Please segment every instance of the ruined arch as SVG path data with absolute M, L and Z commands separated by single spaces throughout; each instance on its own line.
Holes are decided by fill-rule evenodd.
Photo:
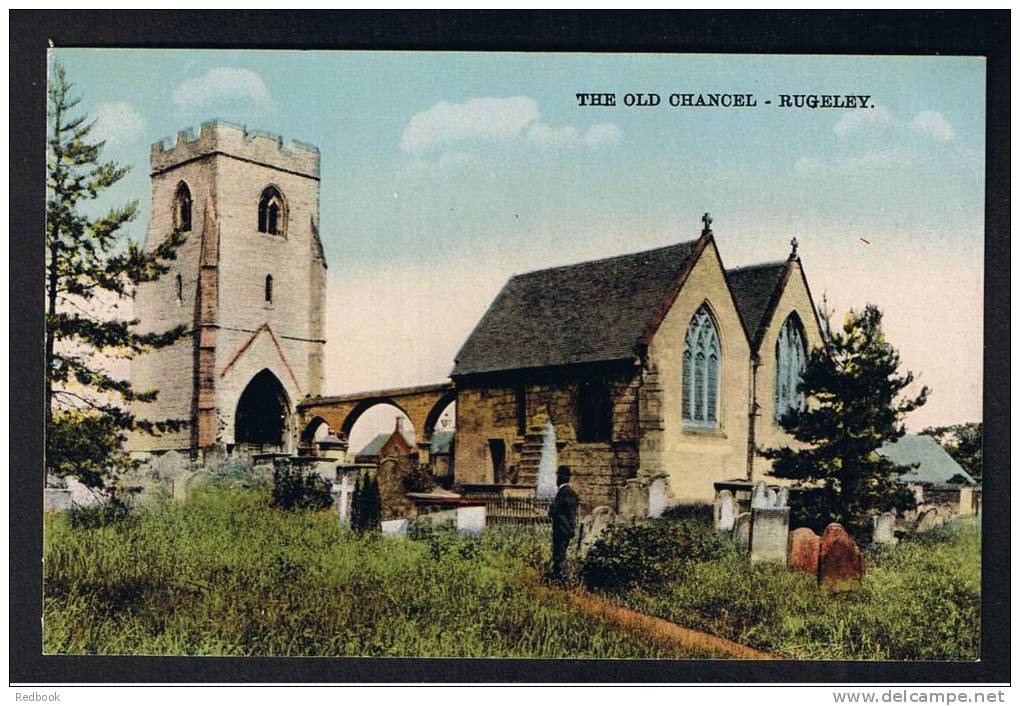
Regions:
M 350 411 L 344 419 L 340 427 L 340 431 L 344 438 L 349 439 L 352 430 L 360 417 L 370 409 L 378 405 L 389 405 L 397 409 L 409 419 L 414 425 L 414 417 L 408 413 L 406 409 L 392 399 L 384 397 L 366 399 L 360 402 Z
M 251 379 L 239 397 L 235 413 L 234 434 L 235 445 L 262 451 L 285 451 L 288 444 L 288 432 L 290 427 L 291 407 L 289 396 L 279 378 L 265 367 Z
M 422 442 L 430 440 L 438 423 L 440 418 L 450 404 L 457 402 L 457 394 L 455 390 L 451 390 L 445 394 L 433 405 L 425 419 L 422 431 Z
M 329 428 L 328 422 L 320 416 L 316 416 L 307 424 L 301 434 L 300 439 L 302 446 L 311 446 L 315 440 L 316 435 L 323 425 Z

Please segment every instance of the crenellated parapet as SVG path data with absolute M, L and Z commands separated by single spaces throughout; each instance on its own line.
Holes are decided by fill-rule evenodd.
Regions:
M 213 154 L 220 154 L 317 179 L 319 178 L 320 155 L 317 147 L 293 140 L 285 143 L 282 137 L 263 131 L 249 131 L 243 127 L 220 121 L 202 123 L 197 137 L 192 129 L 180 131 L 171 145 L 166 139 L 155 143 L 150 148 L 151 175 L 155 175 L 184 163 Z

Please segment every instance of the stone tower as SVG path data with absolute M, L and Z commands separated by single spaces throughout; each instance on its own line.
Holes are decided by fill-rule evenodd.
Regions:
M 160 331 L 184 324 L 190 334 L 173 346 L 139 356 L 132 362 L 132 379 L 137 389 L 158 389 L 157 402 L 136 405 L 133 411 L 147 420 L 186 419 L 189 427 L 180 432 L 156 436 L 134 435 L 129 446 L 134 452 L 247 448 L 252 450 L 295 451 L 294 409 L 302 397 L 321 394 L 323 371 L 325 283 L 326 264 L 318 232 L 319 182 L 319 151 L 314 147 L 228 124 L 215 122 L 203 124 L 197 137 L 190 131 L 180 131 L 172 147 L 160 142 L 151 146 L 151 218 L 145 247 L 154 248 L 176 226 L 189 236 L 167 274 L 138 288 L 133 305 L 142 330 Z

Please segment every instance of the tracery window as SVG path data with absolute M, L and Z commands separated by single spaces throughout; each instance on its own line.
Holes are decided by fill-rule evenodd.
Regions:
M 691 319 L 685 336 L 682 366 L 682 417 L 685 425 L 714 428 L 718 426 L 718 400 L 721 354 L 717 328 L 707 305 L 703 304 Z
M 174 224 L 176 228 L 183 232 L 189 232 L 192 228 L 192 199 L 190 191 L 187 185 L 182 181 L 178 186 L 175 195 L 173 211 L 174 217 Z
M 286 212 L 285 203 L 282 195 L 276 187 L 270 185 L 262 193 L 259 201 L 258 212 L 258 232 L 274 235 L 283 235 L 286 230 Z
M 799 386 L 806 364 L 806 350 L 802 325 L 796 313 L 791 313 L 784 322 L 776 342 L 775 381 L 775 398 L 774 413 L 777 420 L 781 419 L 783 415 L 792 410 L 804 410 L 805 398 Z

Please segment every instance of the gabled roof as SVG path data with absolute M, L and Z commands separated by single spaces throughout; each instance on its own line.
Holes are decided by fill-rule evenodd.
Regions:
M 739 314 L 751 339 L 752 349 L 756 349 L 768 325 L 771 311 L 774 307 L 786 278 L 788 261 L 781 261 L 758 264 L 726 270 L 726 276 L 731 288 Z
M 355 455 L 359 456 L 374 456 L 378 454 L 385 443 L 389 440 L 392 435 L 392 431 L 388 433 L 382 433 L 377 435 L 364 447 Z
M 904 465 L 919 463 L 917 468 L 900 476 L 900 481 L 934 484 L 948 483 L 954 476 L 959 475 L 971 484 L 976 484 L 975 480 L 960 466 L 934 438 L 926 435 L 906 434 L 894 443 L 883 445 L 876 453 L 897 464 Z
M 672 303 L 687 273 L 711 238 L 704 238 L 652 250 L 517 275 L 507 282 L 457 354 L 451 376 L 633 359 Z

